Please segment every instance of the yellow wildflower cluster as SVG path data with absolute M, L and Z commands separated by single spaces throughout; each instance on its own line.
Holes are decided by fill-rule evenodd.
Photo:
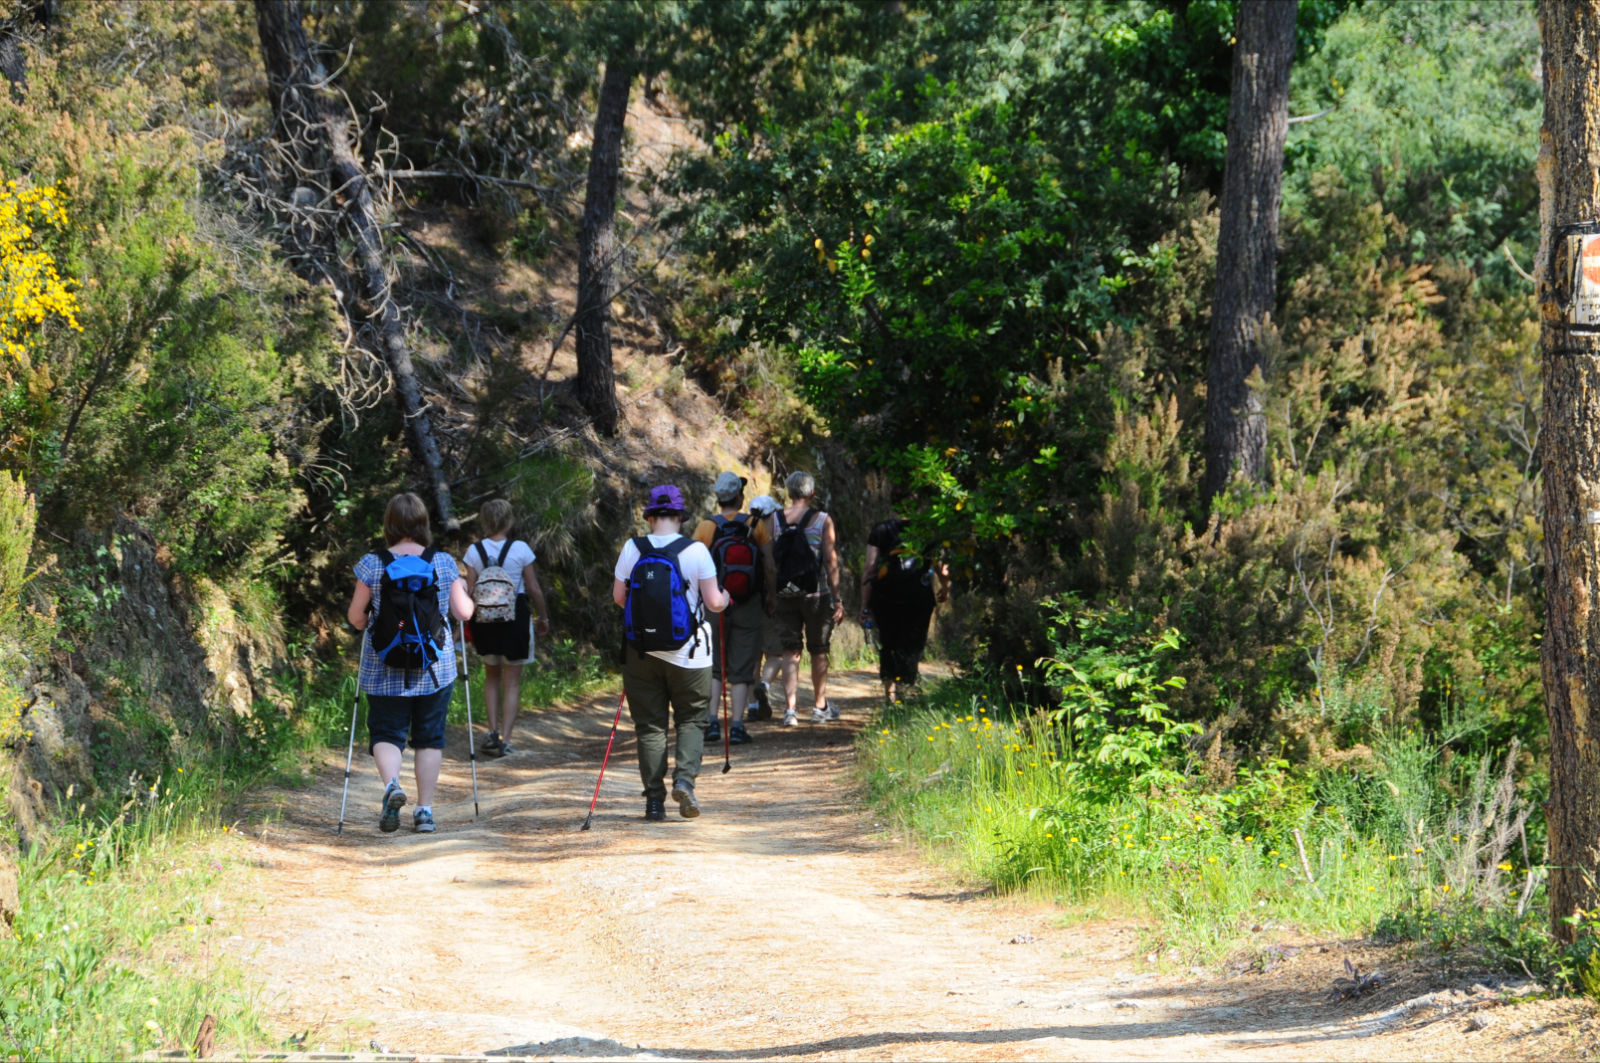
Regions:
M 63 229 L 68 221 L 57 190 L 51 187 L 22 187 L 13 179 L 0 188 L 0 361 L 26 362 L 25 337 L 52 316 L 61 319 L 71 328 L 82 331 L 76 319 L 77 300 L 58 273 L 53 256 L 39 245 L 40 229 Z

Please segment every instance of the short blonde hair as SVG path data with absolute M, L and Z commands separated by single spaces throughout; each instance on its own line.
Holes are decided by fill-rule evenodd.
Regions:
M 510 532 L 515 524 L 513 508 L 509 502 L 503 499 L 493 499 L 484 504 L 479 510 L 478 517 L 482 532 L 486 538 L 493 538 Z
M 408 539 L 425 548 L 431 545 L 431 534 L 429 517 L 426 505 L 415 493 L 406 492 L 393 496 L 386 507 L 383 524 L 386 544 L 391 546 Z

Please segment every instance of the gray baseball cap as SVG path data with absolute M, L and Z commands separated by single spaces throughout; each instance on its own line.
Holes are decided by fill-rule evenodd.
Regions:
M 719 474 L 713 486 L 713 492 L 719 501 L 731 501 L 741 495 L 748 480 L 731 471 L 724 471 Z

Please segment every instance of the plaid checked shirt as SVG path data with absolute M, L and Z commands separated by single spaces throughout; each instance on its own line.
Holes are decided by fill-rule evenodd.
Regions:
M 409 673 L 400 669 L 387 667 L 374 655 L 370 638 L 370 621 L 378 607 L 383 564 L 377 554 L 369 553 L 363 556 L 354 568 L 354 575 L 372 591 L 373 614 L 369 617 L 369 628 L 363 633 L 360 689 L 369 695 L 386 696 L 418 696 L 433 693 L 457 679 L 457 663 L 453 639 L 454 622 L 449 610 L 449 594 L 452 584 L 461 577 L 455 558 L 442 550 L 434 555 L 433 561 L 439 593 L 439 614 L 446 619 L 446 638 L 442 657 L 433 665 L 433 676 L 425 669 Z

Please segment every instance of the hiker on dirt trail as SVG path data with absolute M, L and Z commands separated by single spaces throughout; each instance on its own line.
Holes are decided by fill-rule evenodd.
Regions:
M 744 722 L 752 688 L 758 676 L 766 615 L 776 613 L 775 571 L 769 524 L 741 511 L 747 479 L 729 470 L 719 474 L 713 488 L 721 512 L 699 524 L 693 537 L 712 552 L 720 586 L 729 594 L 730 603 L 713 629 L 712 717 L 705 736 L 707 743 L 722 739 L 716 710 L 724 693 L 721 686 L 726 681 L 731 702 L 729 739 L 732 744 L 748 744 L 751 740 Z
M 351 625 L 367 634 L 362 639 L 360 686 L 368 701 L 369 749 L 384 784 L 379 826 L 386 834 L 395 831 L 407 799 L 398 782 L 406 739 L 413 749 L 417 800 L 412 823 L 416 832 L 434 832 L 432 800 L 441 766 L 447 713 L 458 672 L 448 616 L 469 620 L 475 611 L 453 556 L 433 549 L 427 507 L 417 495 L 409 492 L 393 496 L 386 509 L 383 524 L 386 549 L 364 555 L 353 569 L 357 579 L 347 613 Z
M 777 531 L 773 547 L 777 573 L 777 618 L 781 645 L 788 671 L 785 677 L 786 712 L 784 726 L 797 725 L 798 670 L 802 649 L 810 652 L 813 693 L 812 723 L 840 719 L 839 711 L 825 698 L 832 630 L 843 618 L 844 608 L 839 592 L 840 571 L 833 518 L 814 506 L 815 480 L 808 472 L 793 472 L 787 479 L 785 485 L 790 503 L 776 513 Z
M 894 703 L 904 687 L 919 683 L 919 666 L 926 648 L 929 626 L 937 604 L 949 600 L 948 565 L 942 562 L 933 563 L 906 548 L 901 540 L 909 521 L 895 517 L 877 524 L 869 535 L 864 570 L 861 616 L 863 625 L 875 620 L 880 640 L 879 670 L 886 702 Z
M 718 586 L 716 568 L 708 548 L 680 533 L 686 511 L 682 494 L 674 484 L 652 487 L 643 514 L 651 528 L 650 535 L 631 538 L 623 547 L 614 570 L 613 599 L 624 611 L 624 693 L 634 726 L 646 799 L 645 818 L 656 822 L 664 819 L 667 729 L 670 721 L 676 728 L 676 753 L 672 795 L 685 819 L 701 814 L 695 795 L 711 701 L 712 636 L 704 611 L 723 612 L 730 597 Z
M 770 689 L 772 684 L 787 674 L 775 606 L 763 616 L 761 654 L 764 658 L 757 682 L 752 686 L 751 697 L 754 704 L 748 708 L 747 721 L 768 721 L 773 717 Z M 769 543 L 776 537 L 776 523 L 774 515 L 780 506 L 772 496 L 763 494 L 751 500 L 749 508 L 751 524 L 762 528 Z M 775 567 L 771 585 L 775 594 Z
M 518 715 L 522 669 L 535 658 L 535 635 L 549 635 L 548 611 L 537 573 L 535 553 L 530 544 L 512 536 L 514 517 L 510 502 L 494 498 L 478 511 L 484 537 L 467 549 L 465 556 L 467 589 L 476 607 L 470 638 L 485 666 L 484 698 L 489 735 L 482 748 L 489 756 L 508 756 L 515 752 L 510 741 Z

